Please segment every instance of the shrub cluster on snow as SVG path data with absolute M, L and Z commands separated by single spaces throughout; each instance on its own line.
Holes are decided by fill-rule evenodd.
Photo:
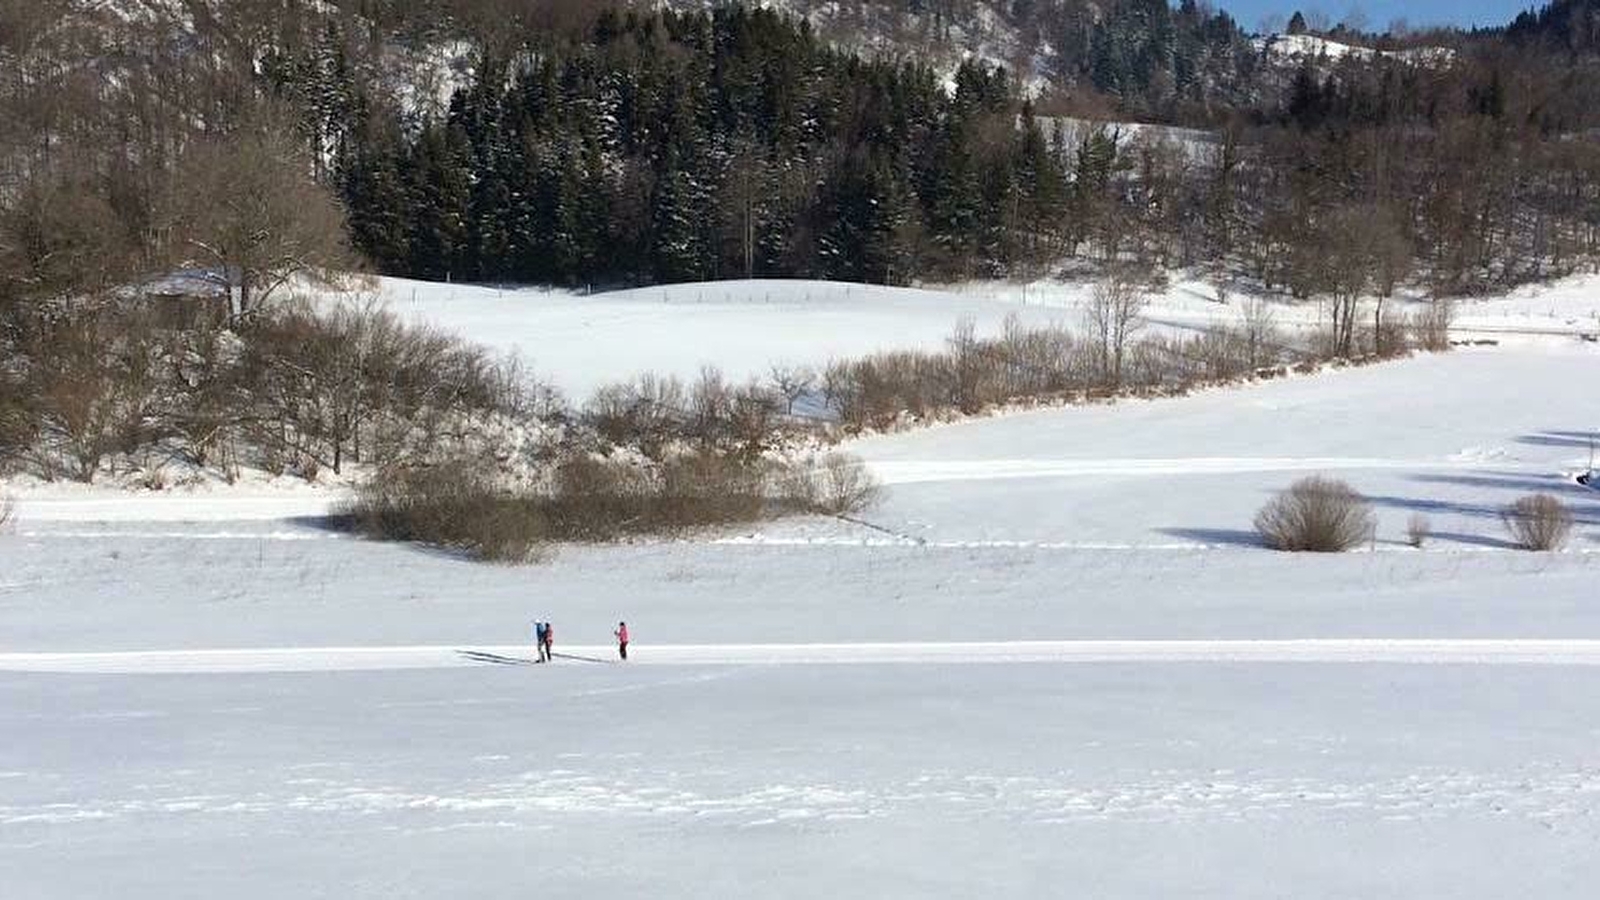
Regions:
M 1269 502 L 1256 516 L 1255 527 L 1268 546 L 1278 550 L 1298 552 L 1340 552 L 1351 549 L 1372 538 L 1376 522 L 1369 503 L 1346 482 L 1321 476 L 1310 476 L 1296 482 Z
M 348 515 L 365 533 L 461 548 L 488 559 L 522 559 L 547 540 L 600 540 L 759 519 L 789 512 L 848 514 L 872 504 L 879 488 L 862 466 L 840 455 L 813 456 L 841 434 L 982 412 L 1006 404 L 1064 402 L 1183 392 L 1201 386 L 1316 369 L 1336 347 L 1325 340 L 1291 345 L 1264 304 L 1247 304 L 1237 325 L 1185 336 L 1142 335 L 1145 282 L 1130 270 L 1111 269 L 1097 287 L 1079 329 L 1025 327 L 1014 317 L 997 338 L 977 338 L 970 322 L 959 323 L 941 352 L 899 351 L 834 362 L 821 371 L 778 365 L 764 378 L 737 385 L 709 366 L 692 382 L 647 374 L 602 388 L 582 406 L 571 406 L 508 360 L 428 328 L 408 325 L 375 306 L 354 303 L 321 309 L 290 301 L 229 322 L 171 324 L 115 300 L 11 307 L 3 318 L 7 363 L 0 371 L 0 466 L 45 478 L 90 481 L 107 471 L 153 490 L 167 486 L 169 464 L 234 480 L 245 469 L 304 477 L 367 478 Z M 1263 514 L 1269 543 L 1288 549 L 1343 549 L 1349 536 L 1319 520 L 1289 521 Z M 1355 347 L 1367 359 L 1428 343 L 1432 322 L 1386 332 L 1382 317 L 1356 332 Z
M 1101 283 L 1087 307 L 1079 330 L 1062 327 L 1028 328 L 1013 316 L 998 338 L 977 338 L 970 322 L 959 324 L 942 351 L 893 351 L 831 363 L 816 380 L 827 409 L 848 431 L 884 430 L 907 419 L 917 421 L 977 413 L 989 408 L 1021 403 L 1076 402 L 1113 397 L 1167 395 L 1254 378 L 1282 377 L 1292 371 L 1311 372 L 1326 363 L 1360 362 L 1402 355 L 1417 347 L 1445 349 L 1444 325 L 1433 317 L 1415 322 L 1384 320 L 1381 327 L 1355 328 L 1355 356 L 1345 354 L 1323 334 L 1298 344 L 1276 327 L 1269 307 L 1261 303 L 1246 304 L 1238 323 L 1187 335 L 1142 335 L 1144 300 L 1137 284 L 1112 276 Z
M 1295 552 L 1343 552 L 1375 538 L 1376 521 L 1370 503 L 1347 483 L 1323 476 L 1312 476 L 1299 480 L 1271 500 L 1256 516 L 1255 527 L 1265 543 L 1273 549 Z M 1571 509 L 1558 498 L 1547 494 L 1534 494 L 1519 499 L 1501 509 L 1501 519 L 1516 546 L 1529 551 L 1554 551 L 1564 546 L 1575 523 Z M 1433 533 L 1429 518 L 1419 513 L 1411 515 L 1406 526 L 1407 544 L 1420 549 Z
M 446 546 L 489 561 L 522 562 L 537 558 L 545 544 L 558 541 L 609 541 L 634 535 L 670 534 L 697 527 L 751 522 L 789 513 L 845 514 L 861 510 L 876 497 L 876 484 L 858 461 L 839 453 L 816 459 L 786 460 L 695 450 L 672 454 L 658 463 L 576 456 L 562 462 L 545 480 L 530 484 L 511 484 L 501 474 L 464 465 L 385 471 L 364 483 L 341 512 L 356 530 L 371 537 Z
M 1519 499 L 1502 509 L 1502 521 L 1518 547 L 1533 551 L 1548 551 L 1560 549 L 1565 544 L 1574 524 L 1574 518 L 1570 509 L 1556 497 L 1546 494 L 1534 494 Z
M 224 326 L 167 327 L 148 313 L 113 302 L 82 302 L 11 309 L 5 319 L 5 345 L 10 354 L 0 411 L 0 464 L 50 480 L 65 478 L 88 482 L 109 469 L 140 472 L 147 487 L 164 486 L 163 467 L 174 464 L 215 472 L 230 481 L 246 468 L 315 479 L 323 470 L 341 475 L 350 464 L 381 466 L 423 461 L 436 449 L 481 433 L 503 436 L 512 424 L 528 421 L 542 394 L 525 383 L 514 362 L 495 360 L 481 350 L 428 329 L 404 325 L 388 312 L 350 304 L 323 313 L 295 303 Z
M 788 512 L 849 513 L 872 501 L 877 486 L 860 465 L 841 455 L 806 455 L 827 439 L 827 428 L 814 423 L 802 430 L 780 388 L 730 384 L 710 368 L 692 385 L 648 376 L 603 390 L 583 409 L 573 409 L 509 361 L 435 331 L 405 324 L 372 306 L 345 305 L 322 311 L 292 303 L 223 325 L 170 326 L 118 303 L 84 303 L 7 309 L 7 390 L 0 392 L 0 463 L 42 478 L 90 481 L 109 470 L 152 489 L 166 486 L 165 466 L 175 463 L 234 479 L 246 468 L 316 480 L 325 472 L 346 478 L 368 474 L 347 514 L 367 534 L 457 547 L 491 560 L 525 559 L 546 540 L 595 540 L 757 519 Z

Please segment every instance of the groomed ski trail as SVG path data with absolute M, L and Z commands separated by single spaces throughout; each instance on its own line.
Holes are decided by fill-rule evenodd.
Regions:
M 1478 665 L 1600 665 L 1600 639 L 1275 639 L 1267 640 L 1088 640 L 1042 641 L 667 645 L 633 645 L 626 666 L 696 666 L 1074 663 L 1362 663 Z M 363 671 L 531 664 L 532 649 L 525 646 L 436 645 L 429 646 L 196 649 L 85 652 L 0 652 L 0 671 L 93 674 L 175 674 Z M 613 665 L 615 647 L 605 645 L 558 645 L 558 666 Z
M 897 485 L 958 481 L 986 481 L 1031 478 L 1128 477 L 1163 477 L 1309 471 L 1399 470 L 1434 471 L 1445 469 L 1467 469 L 1508 476 L 1542 474 L 1542 470 L 1527 466 L 1487 465 L 1481 460 L 1425 458 L 1405 459 L 1355 457 L 1198 457 L 1082 459 L 957 459 L 939 460 L 869 459 L 866 466 L 886 485 Z

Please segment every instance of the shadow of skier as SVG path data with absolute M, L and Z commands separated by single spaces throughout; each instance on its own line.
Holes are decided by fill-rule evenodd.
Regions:
M 533 665 L 535 660 L 514 657 L 510 657 L 482 651 L 468 650 L 457 650 L 458 655 L 467 660 L 475 662 L 500 665 Z
M 557 653 L 551 653 L 552 657 L 557 658 L 576 660 L 602 664 L 611 664 L 613 660 L 604 659 L 593 657 L 573 654 Z

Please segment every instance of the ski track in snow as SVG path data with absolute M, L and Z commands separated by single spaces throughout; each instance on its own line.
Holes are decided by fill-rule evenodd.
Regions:
M 1600 639 L 1363 639 L 1135 640 L 673 645 L 633 646 L 628 666 L 682 666 L 1087 663 L 1347 663 L 1600 666 Z M 0 653 L 0 671 L 53 673 L 152 674 L 373 671 L 533 664 L 528 646 L 461 646 L 336 647 Z M 607 646 L 564 646 L 557 649 L 559 665 L 614 665 L 614 648 Z
M 867 465 L 887 485 L 948 481 L 996 480 L 1002 479 L 1119 476 L 1151 476 L 1164 477 L 1248 473 L 1341 470 L 1394 470 L 1483 469 L 1481 461 L 1466 459 L 1411 459 L 1312 457 L 1187 457 L 1179 458 L 1111 459 L 1011 459 L 923 461 L 917 460 L 872 460 Z M 1504 474 L 1526 474 L 1522 469 L 1506 469 Z
M 306 531 L 264 531 L 260 532 L 242 531 L 192 531 L 170 530 L 161 531 L 141 530 L 53 530 L 47 531 L 27 530 L 18 532 L 18 536 L 30 539 L 95 539 L 191 540 L 301 541 L 346 539 L 347 535 L 339 533 Z

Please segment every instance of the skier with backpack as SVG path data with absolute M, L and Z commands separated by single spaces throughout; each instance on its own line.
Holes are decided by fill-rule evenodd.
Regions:
M 548 623 L 541 620 L 535 620 L 535 638 L 537 657 L 536 662 L 543 663 L 548 661 L 547 639 L 548 635 Z

